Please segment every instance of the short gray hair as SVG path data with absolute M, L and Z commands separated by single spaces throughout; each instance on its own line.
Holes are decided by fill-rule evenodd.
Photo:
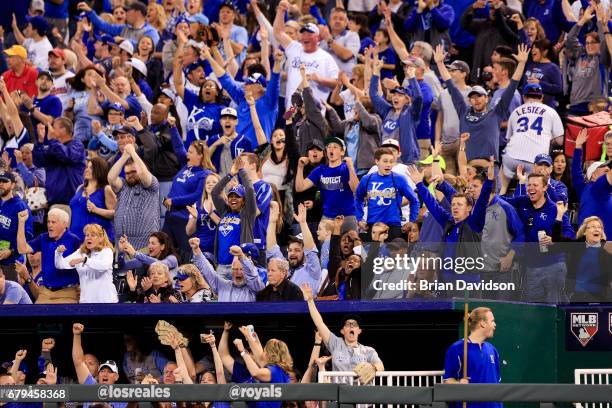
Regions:
M 432 46 L 428 43 L 423 41 L 415 41 L 412 46 L 411 49 L 412 49 L 416 46 L 420 47 L 422 50 L 422 57 L 424 61 L 427 65 L 431 62 L 433 54 L 433 50 Z
M 284 272 L 284 273 L 288 273 L 289 269 L 289 262 L 285 259 L 277 257 L 275 257 L 270 259 L 269 264 L 273 262 L 273 261 L 277 263 L 278 268 Z
M 59 221 L 66 223 L 68 226 L 70 223 L 70 216 L 67 212 L 62 209 L 58 208 L 53 208 L 48 212 L 48 217 L 55 216 L 59 219 Z

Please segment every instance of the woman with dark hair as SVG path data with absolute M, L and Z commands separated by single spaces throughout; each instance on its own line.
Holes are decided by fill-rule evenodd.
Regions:
M 572 204 L 577 203 L 578 201 L 576 194 L 572 185 L 572 181 L 570 167 L 568 164 L 567 159 L 563 151 L 564 150 L 552 150 L 551 155 L 553 162 L 553 169 L 551 175 L 552 178 L 565 184 L 567 187 L 569 195 L 568 197 L 568 201 L 570 204 L 570 209 Z
M 177 131 L 178 129 L 179 134 L 183 135 L 183 129 L 187 123 L 187 119 L 188 113 L 183 103 L 179 105 L 181 106 L 177 106 L 176 100 L 179 99 L 174 92 L 169 88 L 161 88 L 160 94 L 156 98 L 156 103 L 160 103 L 166 105 L 171 116 L 179 119 L 176 123 Z
M 563 85 L 561 71 L 558 65 L 550 61 L 554 56 L 553 44 L 545 38 L 534 42 L 531 49 L 531 59 L 527 62 L 523 79 L 525 83 L 538 83 L 542 88 L 544 95 L 543 103 L 554 108 L 557 106 L 556 97 L 562 95 L 563 91 Z
M 147 268 L 155 262 L 159 262 L 165 264 L 170 271 L 174 271 L 178 265 L 177 258 L 174 253 L 174 248 L 170 238 L 165 232 L 159 231 L 151 234 L 149 238 L 149 242 L 147 247 L 148 255 L 137 251 L 129 242 L 126 236 L 119 238 L 119 247 L 120 251 L 130 256 L 131 260 L 123 262 L 121 254 L 120 255 L 118 269 L 122 271 L 133 269 L 140 269 Z M 144 273 L 137 273 L 136 275 L 142 276 Z
M 187 261 L 190 256 L 191 251 L 188 241 L 189 237 L 185 233 L 189 217 L 187 206 L 192 205 L 200 200 L 204 189 L 204 183 L 208 175 L 213 172 L 214 167 L 211 161 L 211 155 L 208 147 L 204 141 L 193 141 L 186 151 L 180 135 L 176 129 L 174 121 L 167 120 L 170 126 L 172 143 L 179 162 L 183 166 L 173 179 L 171 187 L 167 197 L 162 201 L 167 210 L 162 230 L 168 234 L 179 251 L 180 259 Z
M 114 233 L 113 220 L 115 212 L 116 196 L 109 184 L 108 185 L 107 177 L 109 169 L 108 164 L 105 160 L 99 157 L 93 157 L 87 163 L 84 173 L 84 182 L 82 186 L 78 188 L 74 196 L 70 202 L 71 214 L 71 220 L 70 231 L 76 235 L 80 240 L 84 239 L 83 229 L 86 224 L 99 224 L 106 232 L 110 240 L 114 242 Z
M 185 87 L 184 79 L 180 59 L 176 58 L 173 64 L 173 80 L 177 95 L 181 97 L 189 113 L 187 120 L 187 127 L 186 146 L 190 146 L 193 141 L 200 140 L 206 141 L 208 137 L 222 132 L 220 121 L 221 110 L 225 107 L 220 102 L 222 92 L 217 83 L 211 79 L 206 80 L 200 89 L 199 94 L 194 93 Z
M 73 137 L 82 141 L 88 140 L 92 134 L 91 125 L 91 121 L 97 117 L 88 113 L 88 101 L 91 92 L 96 93 L 95 79 L 97 74 L 104 77 L 104 73 L 95 66 L 91 65 L 78 71 L 75 76 L 66 80 L 72 91 L 68 95 L 68 102 L 65 110 L 64 115 L 73 121 L 74 125 Z
M 147 70 L 146 81 L 150 87 L 153 93 L 153 99 L 156 99 L 161 91 L 161 85 L 163 81 L 163 68 L 161 60 L 158 58 L 154 57 L 155 50 L 152 38 L 148 36 L 142 36 L 138 42 L 136 51 L 133 56 L 133 58 L 137 58 L 143 62 L 144 62 Z

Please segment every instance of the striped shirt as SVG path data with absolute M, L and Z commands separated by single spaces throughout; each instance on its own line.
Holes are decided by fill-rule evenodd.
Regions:
M 129 242 L 137 249 L 143 248 L 147 246 L 149 237 L 153 232 L 160 230 L 159 182 L 153 175 L 151 184 L 147 189 L 140 183 L 134 186 L 129 186 L 123 178 L 122 188 L 117 192 L 117 202 L 115 214 L 115 232 L 117 240 L 124 234 L 128 237 Z

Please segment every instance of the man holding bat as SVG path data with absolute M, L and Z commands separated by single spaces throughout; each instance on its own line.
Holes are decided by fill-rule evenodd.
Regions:
M 446 384 L 488 383 L 501 383 L 499 355 L 495 347 L 485 340 L 493 338 L 496 327 L 494 316 L 490 308 L 482 307 L 473 309 L 468 318 L 469 336 L 452 344 L 446 352 L 445 361 L 445 367 L 443 379 Z M 469 403 L 462 406 L 469 408 L 501 408 L 503 403 L 493 402 Z M 455 408 L 462 407 L 461 403 L 451 403 L 448 408 Z M 467 342 L 467 353 L 464 352 L 464 342 Z M 463 366 L 467 356 L 467 367 Z

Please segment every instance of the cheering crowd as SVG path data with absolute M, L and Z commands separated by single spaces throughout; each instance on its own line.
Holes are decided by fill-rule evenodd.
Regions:
M 612 211 L 612 131 L 596 133 L 585 127 L 570 138 L 565 125 L 566 116 L 596 118 L 608 126 L 612 14 L 608 2 L 511 0 L 465 2 L 434 0 L 265 1 L 173 0 L 142 2 L 138 0 L 70 1 L 32 0 L 26 16 L 13 14 L 11 26 L 0 31 L 1 154 L 0 177 L 0 303 L 159 303 L 263 301 L 438 298 L 449 295 L 426 289 L 376 291 L 371 274 L 377 258 L 409 255 L 423 259 L 481 259 L 481 268 L 463 273 L 445 264 L 423 262 L 411 270 L 387 267 L 375 278 L 387 282 L 518 282 L 520 300 L 554 303 L 604 301 L 612 295 Z M 77 367 L 79 380 L 88 381 L 92 365 Z M 477 293 L 471 295 L 503 299 L 506 293 Z M 275 345 L 279 360 L 284 361 L 282 347 Z M 265 379 L 278 374 L 258 372 Z

